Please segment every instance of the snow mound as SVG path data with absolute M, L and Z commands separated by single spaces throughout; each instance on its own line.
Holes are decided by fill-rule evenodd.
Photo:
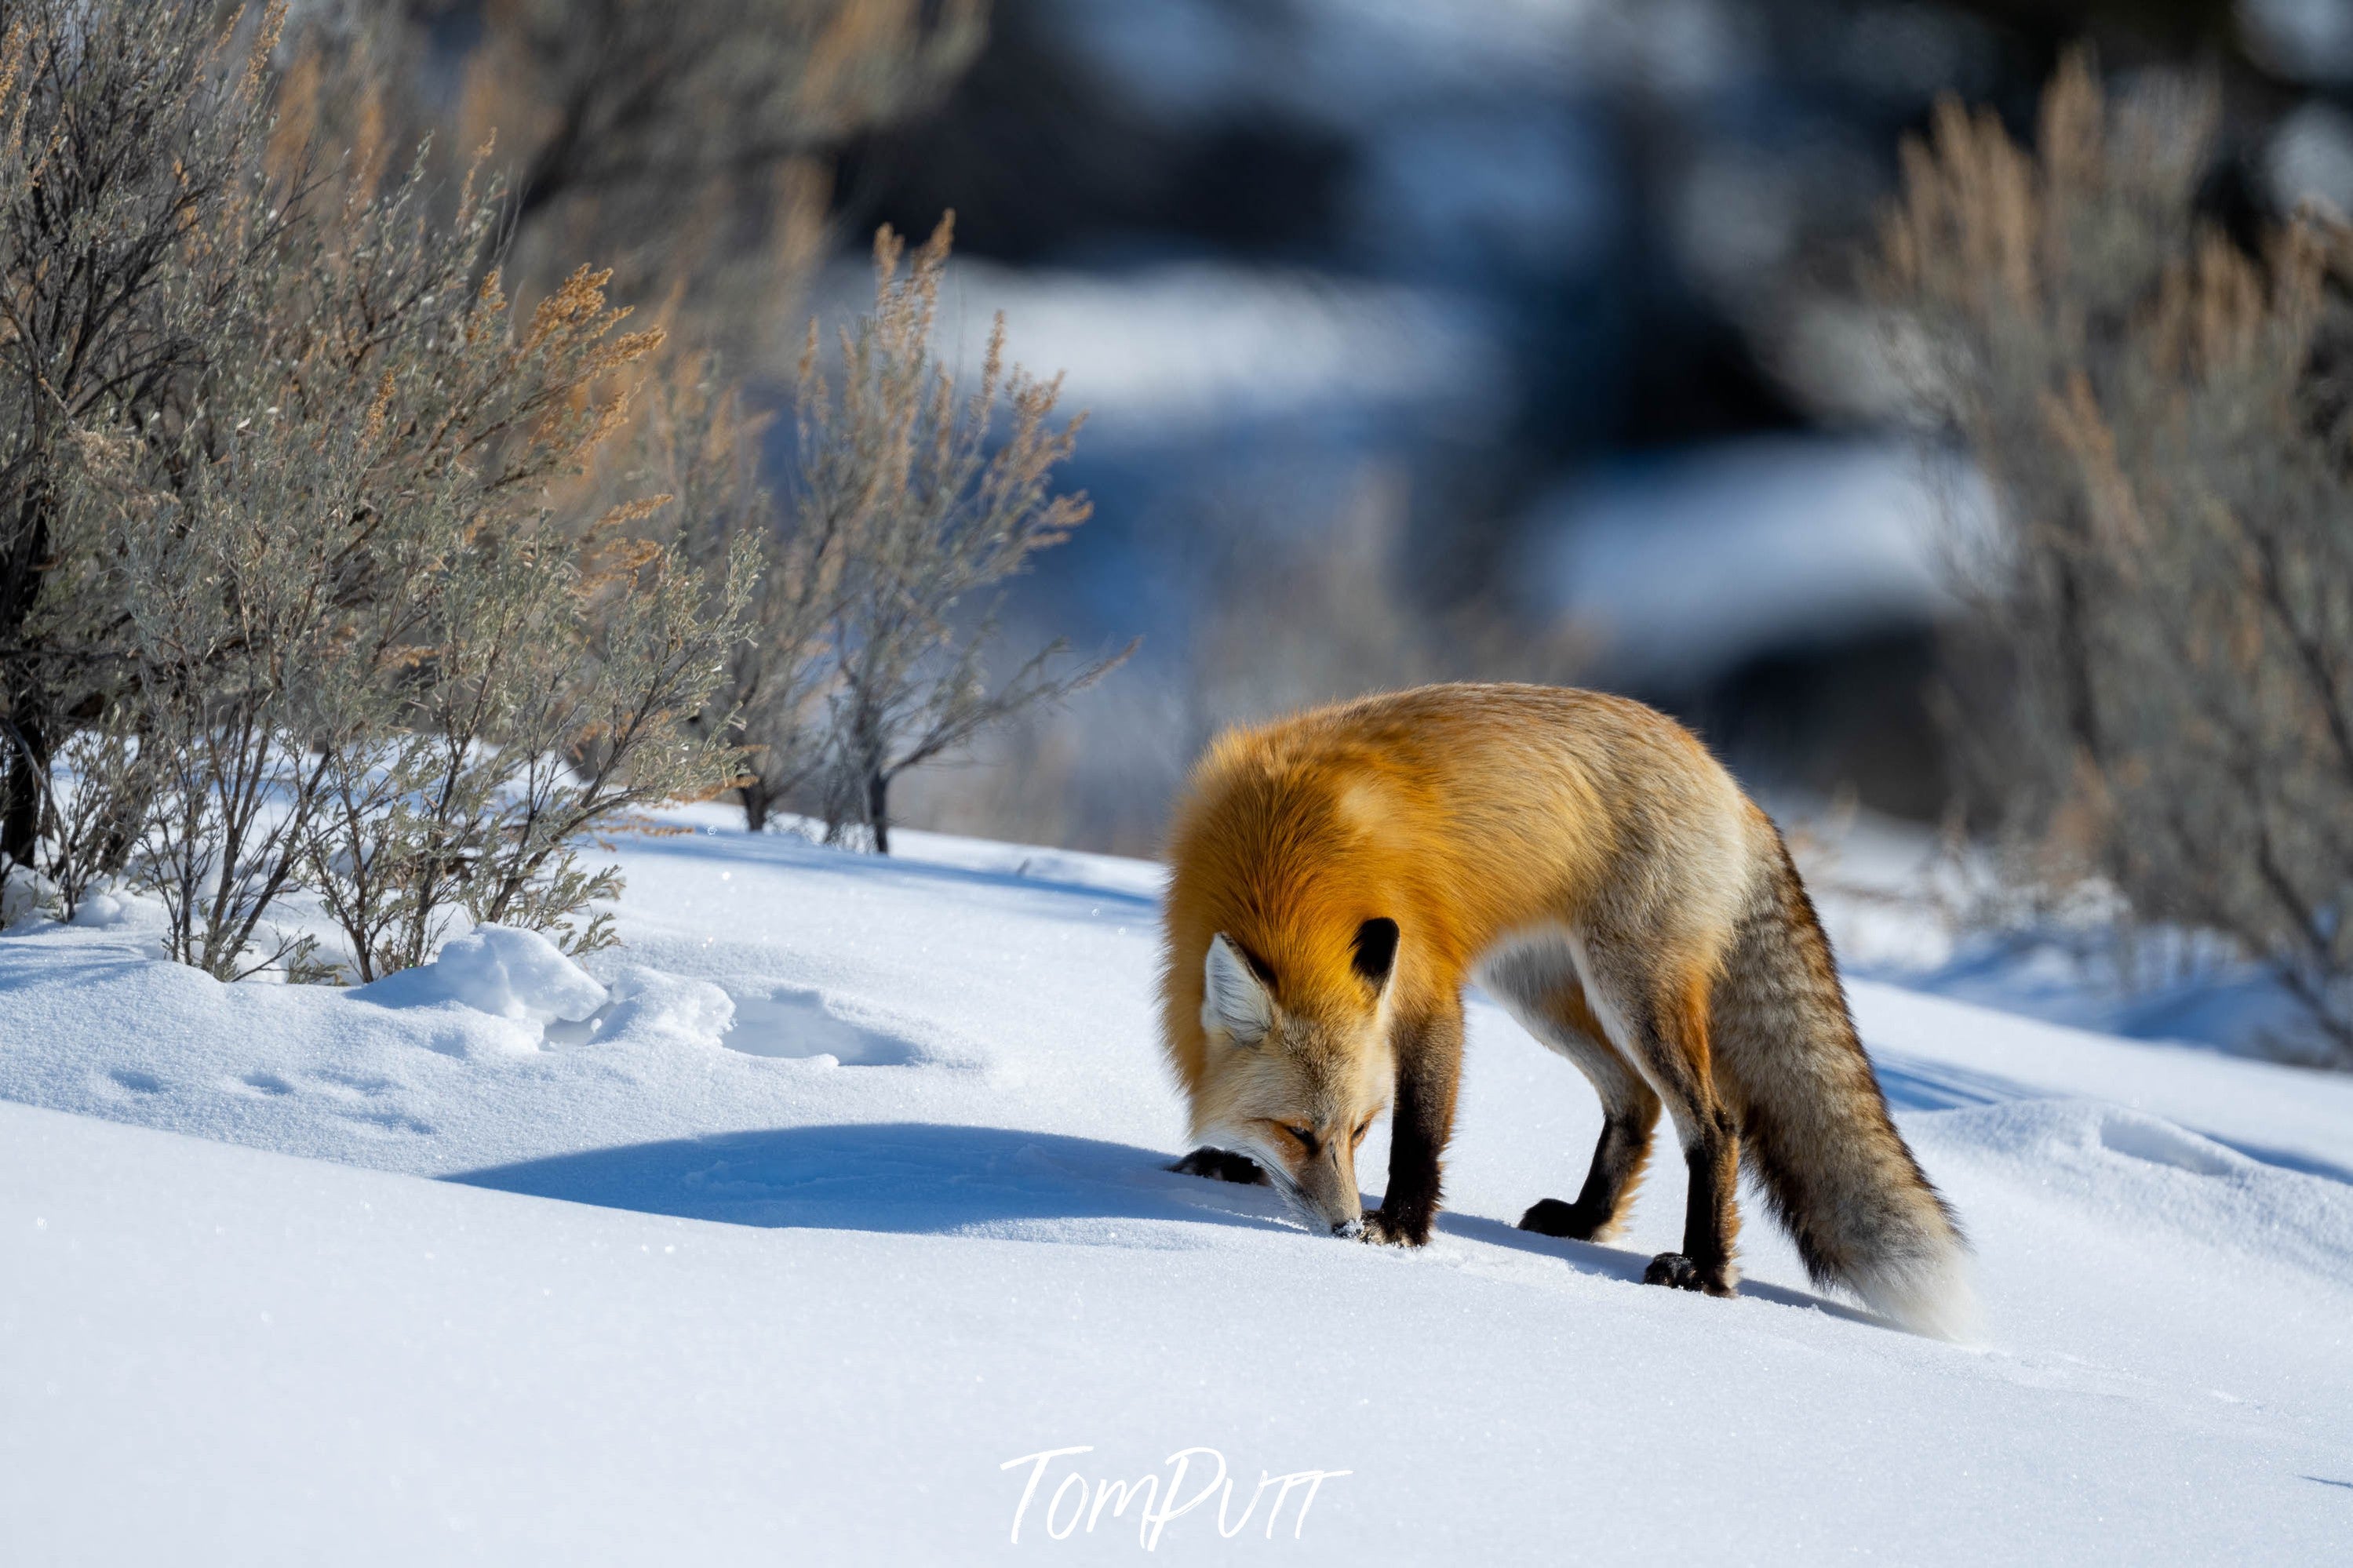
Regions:
M 129 923 L 133 917 L 134 904 L 132 896 L 122 893 L 94 891 L 85 894 L 73 916 L 72 924 L 93 929 L 116 927 Z
M 624 1033 L 715 1044 L 734 1025 L 735 1001 L 719 984 L 670 974 L 638 964 L 623 969 L 611 984 L 607 1006 L 594 1020 L 594 1031 L 601 1037 Z
M 414 1008 L 454 1004 L 501 1018 L 543 1027 L 551 1024 L 585 1021 L 606 1005 L 609 993 L 543 935 L 531 931 L 484 923 L 470 934 L 448 941 L 433 961 L 353 990 L 350 994 L 387 1007 Z
M 2159 1116 L 2107 1102 L 2041 1099 L 1947 1112 L 1906 1123 L 1923 1149 L 1970 1152 L 2090 1218 L 2144 1236 L 2157 1231 L 2251 1258 L 2268 1270 L 2290 1268 L 2344 1287 L 2353 1287 L 2353 1185 L 2256 1159 Z
M 55 885 L 37 872 L 18 868 L 0 880 L 0 928 L 16 926 L 37 918 L 46 918 L 42 913 L 45 904 L 56 895 Z

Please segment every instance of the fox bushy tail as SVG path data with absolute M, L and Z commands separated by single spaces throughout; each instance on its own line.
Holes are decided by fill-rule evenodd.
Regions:
M 1970 1338 L 1978 1321 L 1969 1279 L 1969 1250 L 1955 1215 L 1924 1173 L 1890 1119 L 1883 1092 L 1852 1022 L 1827 939 L 1779 836 L 1765 826 L 1754 885 L 1715 998 L 1711 1044 L 1724 1085 L 1739 1102 L 1742 1152 L 1757 1173 L 1771 1208 L 1790 1234 L 1813 1279 L 1850 1289 L 1870 1307 L 1915 1331 L 1952 1339 Z

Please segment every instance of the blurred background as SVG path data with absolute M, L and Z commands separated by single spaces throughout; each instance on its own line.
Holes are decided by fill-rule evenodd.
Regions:
M 1943 570 L 1947 539 L 1981 505 L 1969 468 L 1916 430 L 1858 269 L 1899 170 L 1899 149 L 1943 94 L 1989 106 L 2021 129 L 2063 48 L 2088 38 L 2112 80 L 2155 68 L 2206 72 L 2220 90 L 2222 153 L 2201 202 L 2228 226 L 2250 229 L 2309 196 L 2353 206 L 2353 0 L 720 0 L 679 9 L 623 0 L 415 0 L 396 14 L 353 6 L 345 21 L 406 62 L 417 114 L 472 144 L 492 126 L 516 188 L 516 257 L 610 259 L 618 297 L 665 300 L 778 407 L 788 404 L 802 317 L 839 318 L 871 301 L 867 245 L 878 223 L 920 237 L 956 214 L 942 328 L 967 358 L 1002 310 L 1016 361 L 1064 380 L 1064 407 L 1089 412 L 1065 480 L 1094 499 L 1094 518 L 1016 583 L 1003 611 L 1014 656 L 1060 636 L 1085 653 L 1144 639 L 1133 659 L 1069 703 L 1000 728 L 957 764 L 909 775 L 895 805 L 906 824 L 1083 847 L 1148 853 L 1188 761 L 1221 725 L 1362 690 L 1451 676 L 1577 681 L 1642 696 L 1695 724 L 1754 788 L 1848 797 L 1897 817 L 1936 819 L 1953 795 L 1933 710 L 1938 680 L 1971 657 Z M 780 473 L 791 463 L 788 418 L 769 437 Z

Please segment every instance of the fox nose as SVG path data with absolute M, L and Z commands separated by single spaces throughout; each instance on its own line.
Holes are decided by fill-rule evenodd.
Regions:
M 1356 1239 L 1361 1237 L 1364 1226 L 1360 1218 L 1351 1218 L 1333 1223 L 1331 1229 L 1334 1236 L 1345 1239 Z

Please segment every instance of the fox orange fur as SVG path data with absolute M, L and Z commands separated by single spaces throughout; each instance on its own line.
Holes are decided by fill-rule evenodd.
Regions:
M 1164 1044 L 1187 1098 L 1197 1151 L 1179 1169 L 1273 1184 L 1296 1211 L 1338 1234 L 1418 1247 L 1429 1238 L 1461 1069 L 1463 985 L 1475 978 L 1536 1037 L 1583 1070 L 1601 1099 L 1605 1124 L 1579 1196 L 1535 1203 L 1520 1226 L 1555 1237 L 1606 1238 L 1623 1222 L 1662 1103 L 1672 1119 L 1689 1173 L 1683 1250 L 1653 1258 L 1646 1280 L 1728 1296 L 1736 1289 L 1736 1181 L 1744 1151 L 1812 1274 L 1915 1329 L 1955 1335 L 1968 1325 L 1967 1243 L 1898 1133 L 1852 1025 L 1828 943 L 1777 829 L 1691 733 L 1644 705 L 1586 690 L 1453 684 L 1368 698 L 1225 735 L 1198 764 L 1173 822 L 1162 984 Z M 1384 1110 L 1392 1119 L 1388 1188 L 1377 1209 L 1361 1208 L 1354 1152 Z

